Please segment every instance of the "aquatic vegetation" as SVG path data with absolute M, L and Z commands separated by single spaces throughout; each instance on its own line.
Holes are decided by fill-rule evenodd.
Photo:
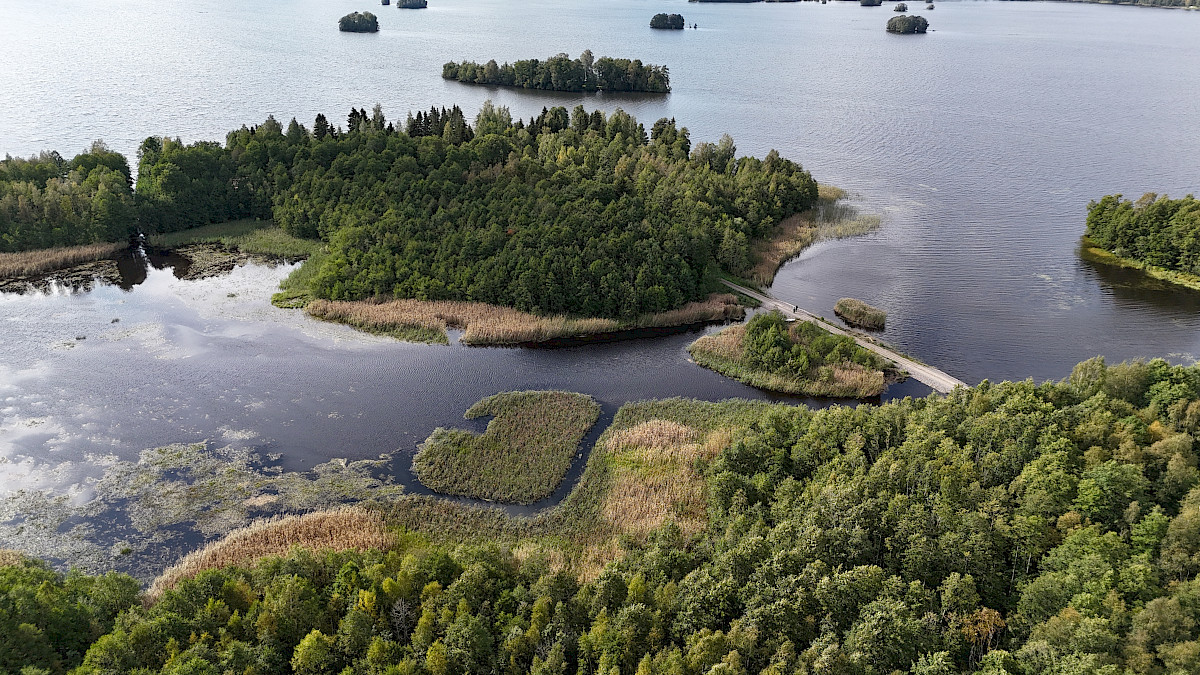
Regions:
M 851 326 L 874 330 L 882 330 L 886 324 L 886 312 L 857 299 L 849 298 L 841 298 L 836 303 L 834 309 L 835 314 Z
M 148 602 L 156 602 L 166 590 L 176 587 L 182 580 L 194 577 L 205 570 L 236 566 L 248 567 L 258 560 L 270 556 L 286 556 L 294 547 L 315 551 L 353 551 L 388 550 L 397 538 L 388 529 L 380 512 L 359 507 L 340 507 L 334 509 L 261 520 L 229 532 L 219 539 L 189 554 L 156 578 L 147 592 Z
M 858 209 L 848 202 L 846 192 L 833 186 L 821 185 L 818 192 L 818 200 L 811 208 L 783 219 L 768 236 L 757 242 L 749 249 L 753 265 L 745 275 L 750 281 L 763 286 L 769 285 L 783 264 L 800 254 L 803 250 L 820 241 L 846 238 L 863 235 L 876 230 L 880 224 L 879 216 L 860 214 Z
M 714 335 L 704 336 L 689 346 L 689 352 L 696 363 L 759 388 L 786 393 L 815 396 L 866 398 L 879 395 L 885 387 L 884 369 L 891 366 L 880 357 L 859 346 L 850 337 L 832 334 L 811 322 L 798 321 L 789 326 L 778 311 L 755 315 L 748 324 L 729 327 Z
M 0 279 L 34 276 L 83 264 L 112 258 L 129 247 L 126 243 L 99 243 L 74 246 L 13 252 L 0 252 Z
M 270 221 L 251 219 L 239 220 L 200 226 L 186 230 L 150 235 L 147 243 L 152 247 L 172 249 L 191 244 L 206 243 L 218 243 L 245 253 L 293 260 L 308 257 L 321 248 L 321 242 L 293 237 Z
M 466 412 L 465 418 L 492 417 L 484 433 L 477 434 L 464 430 L 437 428 L 422 445 L 412 464 L 412 471 L 424 484 L 438 492 L 504 502 L 531 503 L 551 495 L 562 481 L 579 449 L 580 442 L 599 417 L 600 406 L 588 395 L 555 391 L 502 392 L 481 400 Z
M 631 321 L 597 318 L 572 318 L 564 316 L 541 316 L 509 308 L 481 303 L 453 301 L 392 300 L 383 302 L 314 300 L 306 304 L 306 311 L 315 318 L 347 324 L 369 332 L 390 335 L 402 340 L 446 344 L 448 340 L 446 330 L 452 328 L 465 330 L 460 342 L 470 345 L 507 345 L 544 342 L 555 339 L 598 335 L 639 328 L 679 326 L 731 320 L 742 317 L 743 311 L 735 297 L 729 294 L 712 294 L 704 302 L 694 302 L 674 310 L 638 317 Z M 276 304 L 305 302 L 305 296 L 292 296 L 286 291 L 273 300 Z M 297 271 L 283 283 L 284 288 L 303 287 L 304 282 Z

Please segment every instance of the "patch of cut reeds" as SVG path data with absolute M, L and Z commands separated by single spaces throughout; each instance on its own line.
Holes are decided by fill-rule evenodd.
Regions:
M 873 330 L 882 330 L 886 324 L 886 312 L 854 298 L 841 298 L 836 303 L 834 309 L 835 314 L 851 326 Z
M 603 318 L 572 318 L 564 316 L 544 317 L 509 308 L 475 302 L 402 299 L 383 301 L 339 301 L 317 300 L 308 304 L 306 311 L 316 318 L 348 324 L 366 331 L 393 335 L 402 339 L 431 342 L 447 342 L 446 331 L 451 328 L 464 330 L 461 342 L 472 345 L 506 345 L 543 342 L 553 339 L 605 334 L 633 328 L 660 327 L 728 320 L 741 317 L 742 309 L 733 294 L 713 294 L 703 301 L 690 303 L 678 309 L 658 314 L 646 315 L 629 324 Z
M 818 189 L 818 201 L 812 208 L 784 219 L 777 226 L 773 233 L 753 246 L 751 252 L 754 264 L 747 276 L 754 283 L 765 286 L 772 282 L 778 270 L 784 263 L 800 254 L 806 248 L 819 241 L 851 237 L 868 233 L 878 228 L 881 221 L 878 216 L 860 214 L 856 208 L 845 201 L 847 195 L 845 191 L 833 186 L 820 185 Z
M 34 250 L 12 253 L 0 253 L 0 278 L 27 277 L 44 274 L 82 264 L 114 257 L 128 246 L 124 243 L 99 243 L 79 246 Z
M 185 557 L 154 580 L 146 596 L 149 603 L 156 602 L 166 590 L 173 588 L 184 579 L 191 578 L 203 570 L 234 566 L 246 566 L 263 557 L 285 555 L 294 547 L 316 550 L 384 550 L 392 547 L 397 539 L 387 528 L 382 514 L 359 507 L 345 507 L 295 516 L 277 517 L 260 521 L 232 532 Z

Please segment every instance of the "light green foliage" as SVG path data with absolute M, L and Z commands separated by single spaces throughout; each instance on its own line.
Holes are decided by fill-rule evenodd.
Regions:
M 115 241 L 127 238 L 136 228 L 136 214 L 131 187 L 131 172 L 125 157 L 96 141 L 89 150 L 68 161 L 55 152 L 45 153 L 29 159 L 7 157 L 0 162 L 0 252 L 7 252 Z
M 465 415 L 468 419 L 489 416 L 493 417 L 483 435 L 461 430 L 438 428 L 422 445 L 413 462 L 413 471 L 423 483 L 440 492 L 506 502 L 530 503 L 551 495 L 561 482 L 579 448 L 579 443 L 599 417 L 599 406 L 590 396 L 566 392 L 537 391 L 533 392 L 506 392 L 485 398 L 470 408 Z
M 292 259 L 305 258 L 317 252 L 320 246 L 317 241 L 293 237 L 269 221 L 245 219 L 197 227 L 192 229 L 150 236 L 148 243 L 152 246 L 163 248 L 173 248 L 194 243 L 219 243 L 229 248 L 234 248 L 246 253 Z

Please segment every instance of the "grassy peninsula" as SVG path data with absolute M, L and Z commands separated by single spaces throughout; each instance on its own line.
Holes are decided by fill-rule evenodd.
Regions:
M 1200 290 L 1200 202 L 1191 195 L 1175 200 L 1151 192 L 1136 200 L 1124 200 L 1121 195 L 1110 195 L 1088 205 L 1086 233 L 1083 239 L 1082 252 L 1084 256 L 1097 262 L 1142 270 L 1151 277 Z
M 144 599 L 128 576 L 61 575 L 12 551 L 0 556 L 0 665 L 9 670 L 172 673 L 186 672 L 335 673 L 789 673 L 839 672 L 861 674 L 898 672 L 1009 675 L 1080 672 L 1158 675 L 1196 672 L 1200 665 L 1200 474 L 1193 437 L 1200 432 L 1200 370 L 1156 361 L 1109 365 L 1093 358 L 1060 383 L 985 383 L 944 396 L 820 410 L 758 402 L 651 401 L 624 405 L 593 451 L 582 481 L 563 505 L 528 519 L 427 498 L 405 497 L 319 522 L 346 524 L 335 543 L 297 519 L 268 523 L 213 546 L 223 564 L 173 571 Z
M 771 391 L 810 396 L 865 398 L 879 395 L 885 387 L 885 370 L 891 365 L 875 354 L 859 346 L 849 337 L 832 334 L 810 322 L 798 321 L 789 325 L 778 311 L 756 314 L 747 324 L 731 326 L 713 335 L 704 336 L 689 346 L 689 352 L 696 363 L 753 386 Z
M 590 396 L 558 391 L 503 392 L 481 400 L 466 412 L 465 418 L 492 417 L 484 434 L 477 434 L 463 430 L 439 428 L 423 443 L 412 464 L 413 471 L 424 484 L 437 492 L 510 503 L 532 503 L 551 495 L 565 476 L 584 436 L 598 419 L 600 407 Z

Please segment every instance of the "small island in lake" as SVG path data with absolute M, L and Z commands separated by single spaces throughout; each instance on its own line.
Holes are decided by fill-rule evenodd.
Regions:
M 590 50 L 585 50 L 579 58 L 572 59 L 564 52 L 542 61 L 535 59 L 517 61 L 500 65 L 493 59 L 484 64 L 466 61 L 460 63 L 450 62 L 444 64 L 442 77 L 464 83 L 574 92 L 607 91 L 666 93 L 670 91 L 668 67 L 644 64 L 640 60 L 616 59 L 606 57 L 594 58 Z
M 898 3 L 894 6 L 893 11 L 898 12 L 907 12 L 909 7 L 904 3 Z
M 378 32 L 379 28 L 377 17 L 373 13 L 367 12 L 354 12 L 344 16 L 339 21 L 339 30 L 345 32 Z
M 868 7 L 877 7 L 882 5 L 882 0 L 860 0 L 860 5 Z
M 1200 233 L 1200 201 L 1191 195 L 1175 200 L 1148 192 L 1136 201 L 1122 199 L 1122 195 L 1109 195 L 1088 205 L 1087 225 L 1083 245 L 1083 256 L 1097 262 L 1142 270 L 1152 277 L 1193 288 L 1200 289 Z
M 674 14 L 658 13 L 651 18 L 650 27 L 654 29 L 676 29 L 681 30 L 685 28 L 685 21 L 681 14 Z
M 428 0 L 397 0 L 396 5 L 398 9 L 423 9 L 428 7 Z
M 756 314 L 748 323 L 729 327 L 713 335 L 704 336 L 689 346 L 688 351 L 697 364 L 760 389 L 807 396 L 865 398 L 879 395 L 885 388 L 885 370 L 894 369 L 893 364 L 857 344 L 849 336 L 833 334 L 811 322 L 799 321 L 789 324 L 779 311 Z
M 857 299 L 849 298 L 841 298 L 836 303 L 834 309 L 835 314 L 849 325 L 854 327 L 875 330 L 880 330 L 885 327 L 886 319 L 886 312 Z
M 893 18 L 888 21 L 886 28 L 887 32 L 901 34 L 921 34 L 926 33 L 929 24 L 927 20 L 919 16 L 915 16 L 901 15 Z

